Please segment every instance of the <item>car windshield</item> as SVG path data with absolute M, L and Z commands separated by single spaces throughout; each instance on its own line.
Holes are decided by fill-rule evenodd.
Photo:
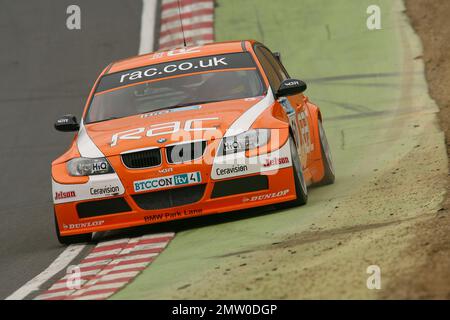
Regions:
M 208 72 L 204 72 L 163 78 L 142 83 L 122 86 L 104 90 L 95 94 L 92 101 L 85 119 L 85 123 L 97 122 L 140 114 L 148 113 L 153 111 L 218 101 L 238 99 L 260 96 L 265 90 L 256 67 L 251 68 L 242 68 L 226 69 Z

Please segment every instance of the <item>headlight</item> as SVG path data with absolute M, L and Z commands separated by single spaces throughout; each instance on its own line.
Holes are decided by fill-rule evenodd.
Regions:
M 67 168 L 71 176 L 82 176 L 97 175 L 102 174 L 113 173 L 114 171 L 106 158 L 77 158 L 70 160 L 67 164 Z
M 234 136 L 223 138 L 222 147 L 218 154 L 224 155 L 236 153 L 245 151 L 261 147 L 267 144 L 269 140 L 270 136 L 270 130 L 266 129 L 252 129 L 241 134 Z

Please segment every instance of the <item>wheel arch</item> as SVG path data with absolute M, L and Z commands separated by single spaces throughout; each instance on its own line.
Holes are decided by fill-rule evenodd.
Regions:
M 319 107 L 309 102 L 308 103 L 308 109 L 310 118 L 311 126 L 311 137 L 314 148 L 313 147 L 312 155 L 311 157 L 312 161 L 321 160 L 320 139 L 319 132 L 318 121 L 322 121 L 322 115 L 320 110 Z

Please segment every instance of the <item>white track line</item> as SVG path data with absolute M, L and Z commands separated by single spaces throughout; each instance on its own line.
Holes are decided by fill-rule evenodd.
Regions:
M 64 250 L 53 262 L 52 264 L 48 266 L 45 270 L 35 277 L 29 281 L 23 286 L 5 299 L 7 300 L 21 300 L 33 292 L 39 290 L 40 286 L 57 274 L 59 272 L 66 269 L 73 259 L 79 255 L 86 245 L 71 245 Z
M 141 21 L 140 41 L 139 52 L 140 55 L 152 52 L 154 50 L 153 45 L 154 47 L 154 31 L 155 25 L 157 4 L 157 0 L 143 0 L 143 5 Z
M 175 235 L 174 233 L 167 233 L 165 234 L 155 234 L 125 239 L 129 242 L 123 244 L 122 248 L 91 253 L 86 256 L 80 263 L 78 267 L 86 265 L 86 260 L 94 258 L 100 258 L 101 264 L 95 264 L 92 266 L 93 270 L 82 271 L 79 274 L 82 280 L 82 285 L 77 289 L 73 291 L 70 287 L 65 288 L 66 282 L 73 276 L 67 274 L 57 281 L 47 290 L 35 297 L 36 300 L 59 299 L 104 299 L 112 295 L 126 285 L 152 262 L 154 256 L 156 256 L 160 253 L 140 254 L 143 250 L 161 249 L 165 248 Z M 92 252 L 99 248 L 105 248 L 102 242 L 92 249 Z M 163 238 L 167 238 L 164 243 L 159 240 Z M 107 244 L 111 245 L 111 241 Z

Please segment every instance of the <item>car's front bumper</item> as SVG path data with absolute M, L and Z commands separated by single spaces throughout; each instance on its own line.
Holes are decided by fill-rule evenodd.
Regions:
M 290 201 L 296 199 L 295 186 L 289 145 L 287 142 L 283 147 L 274 152 L 265 155 L 256 162 L 247 163 L 245 170 L 233 170 L 233 164 L 224 163 L 179 165 L 164 176 L 182 175 L 186 173 L 199 173 L 201 179 L 195 183 L 171 188 L 159 188 L 152 191 L 136 191 L 136 183 L 149 177 L 147 176 L 136 176 L 128 183 L 115 174 L 94 177 L 83 183 L 64 183 L 53 181 L 54 206 L 60 232 L 63 236 L 125 228 L 199 216 L 238 210 Z

